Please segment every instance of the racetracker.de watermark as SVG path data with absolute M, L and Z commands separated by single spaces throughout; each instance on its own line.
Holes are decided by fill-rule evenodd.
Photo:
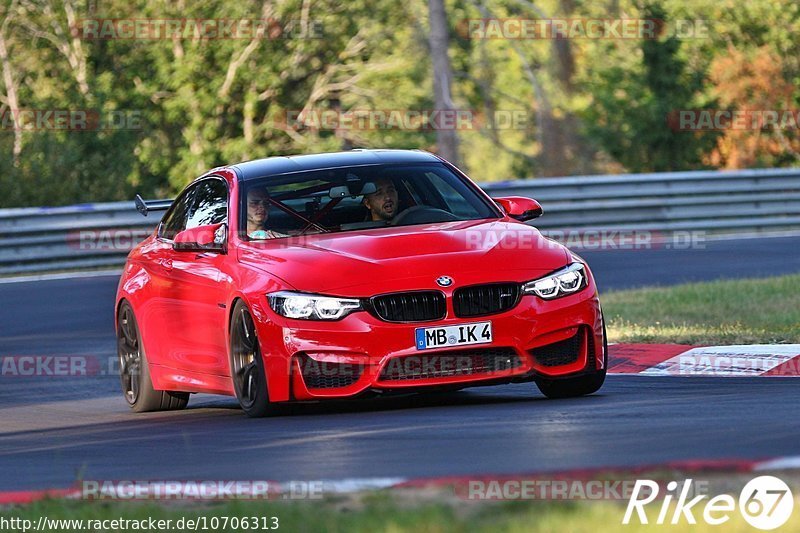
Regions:
M 165 19 L 143 18 L 132 19 L 118 18 L 90 18 L 79 20 L 71 29 L 71 33 L 74 38 L 86 40 L 171 40 L 178 39 L 211 40 L 263 39 L 267 40 L 290 39 L 320 39 L 324 37 L 322 20 L 312 19 L 280 19 L 274 18 L 246 19 Z
M 768 129 L 791 130 L 800 130 L 800 109 L 756 109 L 740 110 L 718 109 L 690 109 L 686 110 L 675 110 L 668 113 L 666 119 L 668 127 L 672 130 L 678 132 L 719 131 L 733 130 L 742 131 L 758 131 Z
M 548 239 L 541 239 L 532 229 L 499 231 L 466 230 L 465 243 L 468 249 L 483 249 L 490 248 L 528 250 L 553 248 L 558 243 L 574 250 L 646 250 L 659 249 L 688 250 L 705 249 L 707 234 L 703 231 L 682 231 L 666 232 L 642 229 L 634 230 L 593 230 L 581 229 L 567 230 L 551 229 L 540 231 Z M 69 232 L 66 238 L 68 246 L 81 251 L 92 252 L 100 250 L 129 251 L 153 232 L 145 229 L 84 229 Z M 268 248 L 305 246 L 317 239 L 314 233 L 251 242 L 251 246 Z M 216 232 L 210 229 L 204 237 L 206 242 L 213 242 Z M 240 238 L 247 239 L 243 233 Z
M 119 375 L 119 356 L 80 355 L 37 354 L 35 355 L 8 355 L 0 356 L 0 378 L 21 378 L 42 377 L 47 379 L 113 375 Z
M 455 28 L 458 36 L 467 39 L 538 40 L 559 39 L 587 39 L 591 40 L 612 39 L 641 39 L 650 40 L 665 37 L 673 37 L 681 39 L 708 39 L 711 35 L 711 23 L 706 20 L 679 20 L 667 21 L 651 18 L 598 19 L 590 18 L 472 18 L 460 21 Z
M 138 110 L 109 110 L 87 109 L 6 109 L 0 116 L 0 129 L 7 131 L 70 131 L 142 130 L 143 126 L 142 112 Z
M 701 353 L 688 355 L 680 355 L 657 365 L 644 373 L 651 374 L 685 376 L 758 376 L 763 375 L 783 377 L 795 377 L 800 376 L 800 354 L 794 357 L 764 354 L 760 355 L 750 355 L 737 353 L 734 347 L 726 354 Z
M 383 380 L 436 378 L 469 376 L 480 374 L 485 376 L 496 375 L 505 375 L 521 366 L 522 361 L 512 356 L 505 360 L 498 360 L 492 366 L 469 355 L 432 354 L 426 355 L 411 355 L 392 358 L 381 370 L 379 379 Z M 338 387 L 346 387 L 357 383 L 359 379 L 369 371 L 371 367 L 367 362 L 331 362 L 324 360 L 316 360 L 312 356 L 324 359 L 325 354 L 310 354 L 305 357 L 298 357 L 294 359 L 304 380 L 309 388 L 316 388 L 315 383 L 321 379 L 337 378 L 345 380 Z M 446 337 L 439 342 L 444 346 L 455 343 L 455 336 L 451 343 Z M 466 340 L 473 340 L 468 333 L 464 333 Z
M 638 481 L 634 479 L 587 479 L 523 478 L 490 479 L 472 480 L 456 483 L 453 488 L 458 497 L 468 500 L 492 501 L 515 500 L 576 501 L 628 501 L 634 495 Z M 700 482 L 693 485 L 692 489 L 695 494 L 708 494 L 708 482 Z M 659 485 L 648 488 L 648 496 L 655 490 L 666 488 L 667 482 L 665 481 Z
M 325 492 L 324 482 L 320 480 L 279 482 L 264 480 L 172 480 L 159 481 L 126 480 L 83 480 L 79 487 L 80 499 L 98 501 L 106 500 L 127 501 L 146 500 L 175 501 L 265 500 L 322 500 Z
M 466 230 L 466 240 L 468 247 L 475 249 L 495 248 L 523 250 L 544 249 L 554 247 L 554 241 L 564 245 L 573 250 L 637 250 L 670 249 L 678 250 L 705 249 L 706 233 L 702 231 L 686 231 L 664 232 L 644 229 L 634 230 L 597 230 L 583 229 L 565 230 L 553 229 L 540 231 L 547 239 L 541 239 L 532 231 L 501 230 L 489 232 L 474 230 Z
M 90 252 L 102 250 L 127 251 L 131 249 L 150 235 L 153 230 L 141 229 L 84 229 L 82 230 L 73 230 L 67 233 L 66 240 L 69 247 L 73 249 Z M 213 232 L 211 235 L 213 240 Z
M 496 110 L 489 115 L 485 113 L 467 109 L 350 109 L 345 111 L 335 110 L 298 110 L 286 110 L 283 125 L 296 130 L 302 129 L 321 130 L 347 130 L 356 131 L 379 130 L 431 131 L 440 130 L 470 131 L 483 129 L 500 130 L 524 130 L 530 127 L 530 113 L 523 109 Z

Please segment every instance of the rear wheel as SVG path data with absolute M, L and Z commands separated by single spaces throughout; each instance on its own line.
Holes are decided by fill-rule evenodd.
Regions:
M 605 322 L 603 318 L 603 368 L 599 370 L 595 370 L 583 375 L 571 378 L 552 379 L 541 377 L 537 377 L 535 381 L 538 388 L 546 397 L 554 399 L 574 397 L 592 394 L 601 388 L 605 380 L 607 370 L 608 358 L 608 349 Z
M 274 406 L 269 402 L 264 364 L 252 316 L 243 301 L 239 300 L 235 305 L 232 314 L 230 335 L 231 373 L 234 390 L 241 407 L 249 417 L 264 417 L 274 412 Z
M 154 390 L 150 376 L 149 367 L 134 312 L 127 300 L 120 305 L 117 322 L 118 352 L 120 368 L 120 378 L 124 396 L 129 406 L 136 412 L 158 411 L 183 409 L 188 404 L 189 393 Z

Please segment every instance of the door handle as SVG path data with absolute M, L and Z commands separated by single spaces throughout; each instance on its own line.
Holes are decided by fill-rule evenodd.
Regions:
M 158 263 L 167 270 L 172 270 L 173 266 L 172 261 L 171 259 L 163 259 Z

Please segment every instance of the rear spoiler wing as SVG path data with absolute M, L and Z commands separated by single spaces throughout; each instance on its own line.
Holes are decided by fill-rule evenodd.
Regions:
M 154 200 L 146 201 L 138 194 L 137 194 L 134 201 L 136 209 L 144 216 L 147 216 L 150 211 L 160 211 L 167 210 L 172 204 L 174 200 Z

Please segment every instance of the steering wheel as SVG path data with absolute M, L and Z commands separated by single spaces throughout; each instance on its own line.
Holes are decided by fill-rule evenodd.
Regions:
M 419 205 L 407 209 L 401 212 L 390 221 L 390 225 L 398 225 L 404 223 L 416 224 L 419 223 L 445 222 L 458 220 L 458 217 L 447 211 L 429 206 Z

